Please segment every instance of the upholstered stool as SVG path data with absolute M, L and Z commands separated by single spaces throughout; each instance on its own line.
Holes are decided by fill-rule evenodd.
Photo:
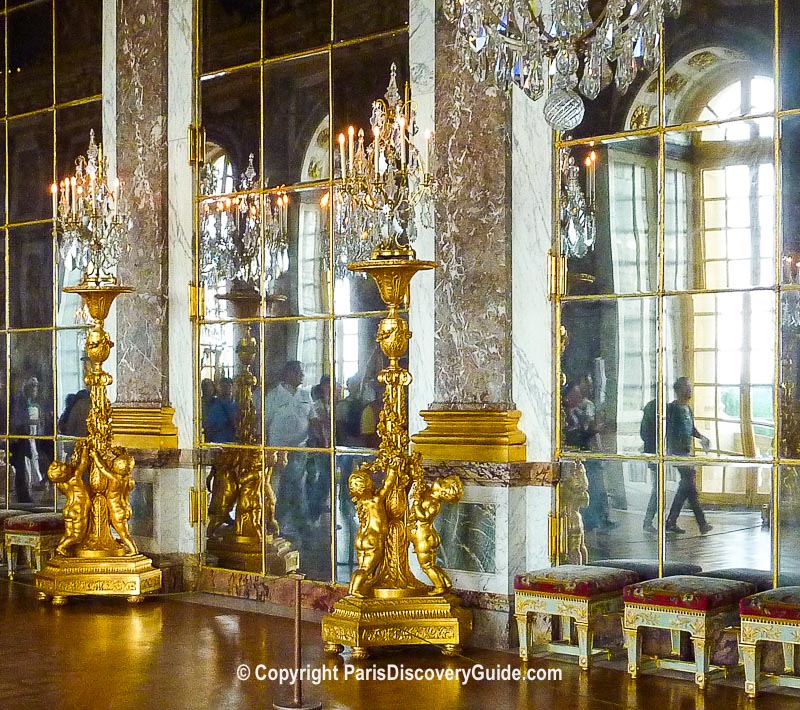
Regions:
M 773 577 L 770 571 L 757 570 L 746 568 L 725 568 L 727 569 L 713 570 L 701 573 L 697 576 L 721 579 L 726 579 L 740 581 L 750 583 L 756 592 L 760 592 L 768 590 L 773 587 Z
M 64 523 L 61 513 L 43 513 L 27 514 L 12 517 L 6 520 L 4 532 L 5 549 L 8 562 L 9 579 L 13 579 L 15 568 L 15 561 L 12 552 L 12 547 L 16 546 L 30 548 L 30 565 L 37 571 L 41 571 L 47 558 L 56 547 L 64 532 Z
M 745 667 L 745 691 L 748 696 L 755 697 L 761 686 L 766 683 L 774 685 L 800 688 L 800 677 L 794 676 L 798 669 L 798 651 L 800 647 L 800 586 L 786 586 L 759 593 L 741 600 L 739 606 L 741 617 L 741 629 L 739 649 Z M 784 658 L 784 673 L 793 675 L 773 676 L 764 676 L 761 672 L 760 654 L 762 641 L 780 642 L 783 648 Z
M 626 558 L 615 558 L 590 562 L 589 565 L 626 569 L 636 573 L 641 581 L 658 578 L 659 574 L 658 560 L 654 559 Z M 694 575 L 702 572 L 702 566 L 680 562 L 664 562 L 663 569 L 663 576 L 688 575 Z
M 24 515 L 27 511 L 16 509 L 0 509 L 0 533 L 3 532 L 6 520 L 14 516 Z M 6 564 L 7 559 L 5 549 L 5 545 L 0 545 L 0 564 Z
M 622 610 L 622 591 L 625 586 L 637 581 L 638 577 L 629 570 L 578 565 L 562 565 L 515 576 L 515 615 L 518 626 L 521 659 L 526 660 L 533 651 L 532 645 L 531 613 L 549 614 L 566 619 L 564 639 L 559 642 L 554 638 L 546 647 L 549 651 L 578 656 L 580 667 L 585 670 L 589 668 L 590 660 L 593 655 L 610 653 L 605 649 L 593 650 L 593 625 L 598 616 Z M 572 621 L 576 626 L 577 646 L 570 643 Z
M 694 647 L 695 663 L 682 661 L 677 658 L 655 659 L 655 666 L 694 672 L 696 685 L 704 689 L 709 674 L 725 669 L 710 666 L 710 636 L 738 620 L 738 605 L 740 600 L 752 593 L 753 587 L 748 583 L 731 580 L 684 575 L 679 575 L 646 581 L 626 587 L 623 594 L 624 600 L 623 632 L 628 652 L 628 671 L 634 679 L 642 666 L 641 659 L 642 637 L 638 632 L 640 627 L 667 628 L 671 634 L 673 656 L 680 655 L 680 632 L 689 632 Z

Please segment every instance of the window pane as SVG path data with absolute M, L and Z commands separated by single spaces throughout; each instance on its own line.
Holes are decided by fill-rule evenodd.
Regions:
M 364 4 L 355 0 L 336 0 L 334 6 L 335 40 L 340 41 L 398 28 L 408 23 L 409 5 L 408 0 L 399 0 L 392 2 L 376 3 L 370 7 L 370 11 L 365 13 L 365 8 Z
M 307 50 L 329 44 L 331 40 L 331 0 L 304 0 L 301 12 L 293 3 L 264 2 L 264 56 L 271 57 Z
M 201 45 L 202 49 L 201 72 L 208 72 L 251 62 L 259 59 L 261 47 L 261 2 L 257 0 L 203 0 L 201 12 Z
M 56 53 L 56 100 L 60 103 L 98 94 L 102 92 L 102 34 L 103 0 L 59 0 L 55 3 Z
M 53 181 L 53 118 L 51 112 L 10 121 L 8 125 L 8 168 L 11 179 L 9 185 L 9 222 L 18 222 L 39 219 L 52 219 L 52 209 L 49 191 L 49 186 Z
M 670 169 L 685 175 L 688 200 L 687 209 L 678 215 L 671 207 L 668 190 L 665 208 L 665 234 L 666 242 L 665 287 L 669 290 L 680 290 L 685 288 L 726 289 L 773 284 L 774 270 L 765 267 L 760 256 L 774 252 L 774 176 L 771 140 L 766 141 L 756 138 L 736 143 L 729 140 L 722 145 L 708 144 L 701 130 L 666 134 L 667 164 L 667 190 L 670 185 Z M 670 254 L 671 244 L 676 244 L 688 262 L 674 277 Z M 692 181 L 692 175 L 696 175 L 701 179 Z
M 562 356 L 562 369 L 567 381 L 562 397 L 562 436 L 564 449 L 611 453 L 638 453 L 642 451 L 641 422 L 643 409 L 656 395 L 656 298 L 641 299 L 620 299 L 610 302 L 564 304 L 562 311 L 562 324 L 567 330 L 568 344 Z
M 53 12 L 51 3 L 45 2 L 23 8 L 8 15 L 8 74 L 7 87 L 9 115 L 19 114 L 53 105 Z
M 53 267 L 51 224 L 43 224 L 9 229 L 9 295 L 10 327 L 16 328 L 52 327 Z
M 11 361 L 10 386 L 9 434 L 16 437 L 10 443 L 10 463 L 14 468 L 15 502 L 41 502 L 46 495 L 46 470 L 53 458 L 53 440 L 40 437 L 52 437 L 54 433 L 52 363 L 52 331 L 12 333 L 10 339 L 10 357 Z
M 678 399 L 678 392 L 672 385 L 684 377 L 695 387 L 688 401 L 698 430 L 710 440 L 709 455 L 771 458 L 774 427 L 771 403 L 774 378 L 774 309 L 771 292 L 734 292 L 702 296 L 670 296 L 665 298 L 664 333 L 665 339 L 664 390 L 668 403 Z M 701 455 L 701 440 L 689 436 L 685 450 Z
M 264 133 L 265 183 L 269 186 L 287 185 L 329 178 L 329 146 L 330 142 L 328 72 L 328 55 L 320 55 L 269 65 L 264 70 Z

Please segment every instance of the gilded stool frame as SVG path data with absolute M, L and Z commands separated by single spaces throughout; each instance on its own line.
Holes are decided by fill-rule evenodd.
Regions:
M 781 643 L 784 656 L 784 674 L 793 674 L 798 670 L 800 657 L 800 620 L 768 619 L 758 616 L 742 616 L 739 643 L 739 653 L 744 666 L 745 676 L 745 694 L 754 699 L 763 686 L 800 688 L 800 677 L 762 673 L 761 668 L 761 642 L 766 641 Z
M 515 590 L 515 617 L 518 625 L 520 658 L 526 662 L 532 654 L 546 651 L 577 656 L 580 668 L 587 671 L 590 666 L 591 658 L 595 656 L 605 656 L 610 659 L 612 653 L 611 649 L 593 649 L 594 621 L 601 616 L 621 612 L 623 606 L 622 589 L 592 597 L 583 597 L 530 590 Z M 532 613 L 546 614 L 567 619 L 566 635 L 569 639 L 572 623 L 576 626 L 577 646 L 568 642 L 552 640 L 546 644 L 532 646 Z
M 14 556 L 12 554 L 12 546 L 30 548 L 30 566 L 36 571 L 41 571 L 46 561 L 45 553 L 48 557 L 56 548 L 63 534 L 63 530 L 56 533 L 48 532 L 26 532 L 6 531 L 4 539 L 5 552 L 8 566 L 8 578 L 13 581 L 15 570 Z
M 728 673 L 726 667 L 710 665 L 712 635 L 738 621 L 738 603 L 707 611 L 635 603 L 627 601 L 623 616 L 623 635 L 628 657 L 628 672 L 634 680 L 640 671 L 652 667 L 663 668 L 694 673 L 696 685 L 701 689 L 706 687 L 706 682 L 715 675 Z M 641 627 L 666 629 L 670 631 L 672 656 L 680 654 L 680 632 L 689 632 L 694 648 L 695 662 L 683 661 L 678 658 L 663 658 L 653 657 L 642 663 L 642 635 L 638 633 Z

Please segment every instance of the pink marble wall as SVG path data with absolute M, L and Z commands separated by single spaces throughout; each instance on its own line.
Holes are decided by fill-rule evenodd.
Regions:
M 466 70 L 453 46 L 454 32 L 453 25 L 439 20 L 436 30 L 435 107 L 436 148 L 443 188 L 436 209 L 436 257 L 441 265 L 435 276 L 435 402 L 431 408 L 460 409 L 513 409 L 511 390 L 512 347 L 511 338 L 511 258 L 510 105 L 505 95 L 489 83 L 477 83 Z
M 120 258 L 119 277 L 124 284 L 135 288 L 137 293 L 120 297 L 117 302 L 117 318 L 118 402 L 156 406 L 168 403 L 167 257 L 167 143 L 166 139 L 167 95 L 167 37 L 168 3 L 158 0 L 117 0 L 117 171 L 123 187 L 123 198 L 132 220 L 131 249 Z

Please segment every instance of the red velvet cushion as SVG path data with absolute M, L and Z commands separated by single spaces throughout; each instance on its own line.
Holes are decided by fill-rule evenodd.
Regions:
M 564 565 L 557 567 L 543 569 L 515 576 L 514 589 L 564 594 L 580 597 L 590 597 L 620 590 L 639 579 L 635 573 L 622 569 L 577 565 Z
M 5 521 L 5 532 L 63 532 L 64 528 L 63 518 L 61 513 L 54 513 L 40 513 L 15 516 Z
M 626 587 L 623 594 L 625 602 L 706 611 L 734 604 L 744 597 L 752 593 L 754 587 L 747 583 L 738 581 L 685 575 L 680 575 L 646 581 Z
M 800 621 L 800 586 L 791 586 L 789 587 L 781 587 L 753 595 L 740 600 L 740 611 L 741 615 Z
M 26 514 L 26 511 L 14 509 L 0 509 L 0 530 L 2 530 L 4 522 L 10 518 Z

